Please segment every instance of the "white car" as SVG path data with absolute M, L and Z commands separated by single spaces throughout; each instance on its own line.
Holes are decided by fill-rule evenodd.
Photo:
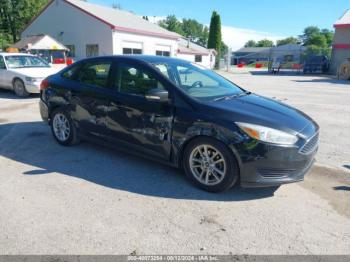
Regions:
M 53 68 L 45 61 L 41 58 L 33 55 L 20 53 L 0 53 L 0 87 L 12 90 L 20 97 L 24 97 L 28 96 L 32 93 L 40 93 L 40 85 L 43 79 L 44 79 L 50 75 L 57 73 L 60 69 Z

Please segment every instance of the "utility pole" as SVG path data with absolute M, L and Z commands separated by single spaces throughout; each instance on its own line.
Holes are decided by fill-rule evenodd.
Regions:
M 226 60 L 227 64 L 227 72 L 230 72 L 231 64 L 231 58 L 232 52 L 232 48 L 228 48 L 227 55 L 227 62 Z

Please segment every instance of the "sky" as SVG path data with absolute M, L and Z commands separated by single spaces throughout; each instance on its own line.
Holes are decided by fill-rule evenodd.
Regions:
M 212 12 L 214 9 L 221 15 L 223 36 L 223 41 L 235 50 L 243 46 L 245 42 L 251 39 L 258 40 L 267 38 L 275 41 L 284 37 L 300 35 L 305 27 L 313 25 L 323 28 L 332 29 L 334 23 L 348 9 L 350 9 L 350 0 L 177 0 L 173 1 L 165 0 L 87 0 L 90 2 L 110 6 L 114 3 L 120 5 L 122 9 L 134 12 L 139 15 L 146 15 L 150 17 L 165 17 L 170 14 L 174 14 L 179 18 L 192 18 L 204 24 L 209 25 Z

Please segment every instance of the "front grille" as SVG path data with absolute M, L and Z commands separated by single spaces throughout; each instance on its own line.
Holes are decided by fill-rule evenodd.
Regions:
M 305 145 L 300 149 L 300 153 L 305 154 L 309 154 L 313 152 L 318 146 L 319 139 L 319 135 L 318 133 L 315 135 L 305 143 Z

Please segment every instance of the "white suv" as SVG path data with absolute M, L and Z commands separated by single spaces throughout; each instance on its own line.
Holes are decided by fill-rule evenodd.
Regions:
M 32 93 L 39 93 L 41 81 L 48 76 L 56 73 L 59 69 L 52 68 L 49 64 L 39 57 L 33 55 L 20 53 L 0 53 L 0 87 L 12 90 L 20 97 L 25 97 Z

